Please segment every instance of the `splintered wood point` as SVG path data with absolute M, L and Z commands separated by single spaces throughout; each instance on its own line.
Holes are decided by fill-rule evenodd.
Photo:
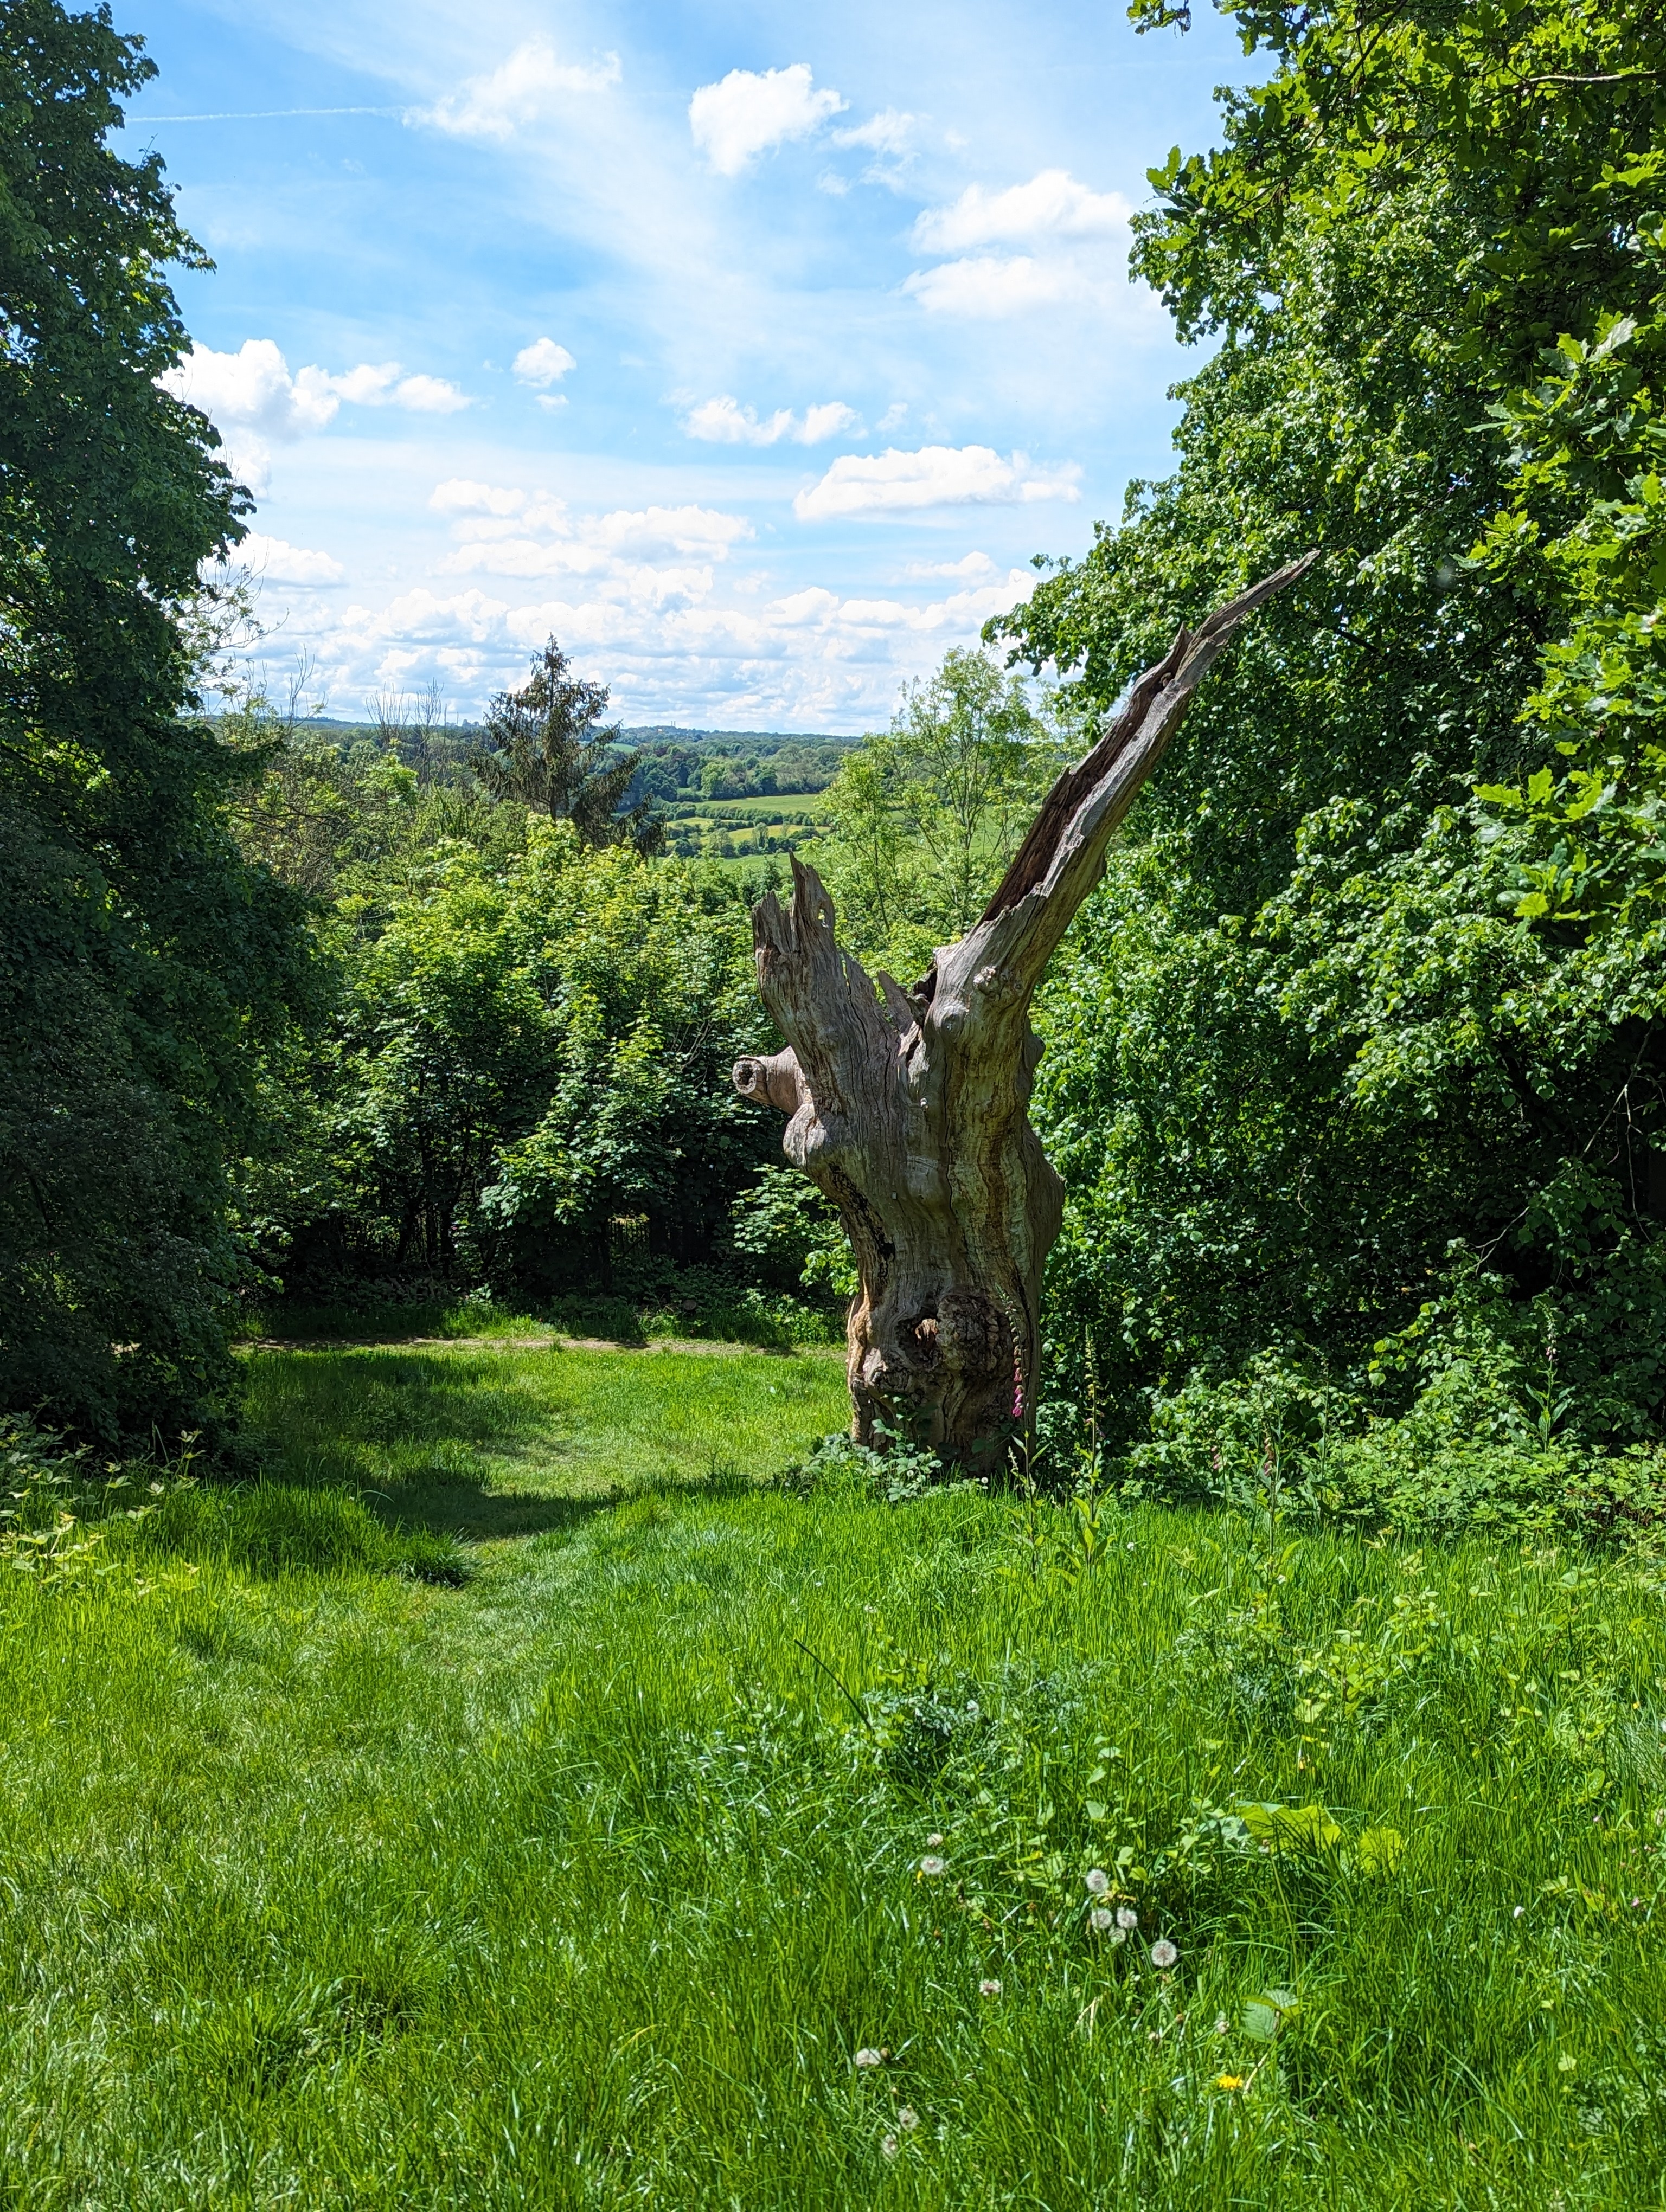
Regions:
M 1178 638 L 1164 659 L 1140 677 L 1091 752 L 1055 785 L 980 920 L 962 940 L 937 951 L 924 980 L 911 992 L 882 972 L 876 984 L 836 941 L 835 906 L 815 870 L 793 858 L 791 904 L 768 894 L 752 913 L 759 988 L 788 1048 L 737 1062 L 733 1079 L 739 1095 L 785 1114 L 784 1153 L 836 1205 L 854 1253 L 860 1285 L 848 1312 L 848 1366 L 854 1436 L 868 1444 L 896 1437 L 934 1446 L 945 1460 L 978 1472 L 993 1467 L 1033 1415 L 1042 1271 L 1061 1222 L 1064 1190 L 1029 1122 L 1027 1109 L 1043 1047 L 1029 1022 L 1032 992 L 1075 912 L 1103 872 L 1110 841 L 1174 733 L 1198 684 L 1246 617 L 1311 566 L 1312 553 L 1260 581 Z

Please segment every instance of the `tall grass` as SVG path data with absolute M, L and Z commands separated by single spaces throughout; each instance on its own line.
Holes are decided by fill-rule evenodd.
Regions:
M 0 2195 L 27 2205 L 849 2207 L 1639 2206 L 1666 2202 L 1659 1850 L 1666 1811 L 1666 1631 L 1658 1580 L 1645 1562 L 1516 1546 L 1414 1551 L 1342 1535 L 1274 1544 L 1249 1517 L 1133 1508 L 1082 1545 L 1073 1518 L 951 1491 L 893 1510 L 836 1495 L 718 1497 L 694 1487 L 570 1497 L 563 1525 L 492 1551 L 466 1588 L 440 1589 L 345 1567 L 252 1575 L 216 1557 L 86 1585 L 21 1576 L 0 1593 L 0 1753 L 6 1781 Z M 301 1460 L 325 1449 L 316 1391 L 286 1433 Z M 272 1370 L 265 1413 L 280 1427 L 292 1383 Z

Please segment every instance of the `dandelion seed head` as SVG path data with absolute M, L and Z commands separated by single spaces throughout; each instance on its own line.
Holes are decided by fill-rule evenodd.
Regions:
M 1110 1887 L 1109 1876 L 1104 1869 L 1095 1867 L 1088 1871 L 1085 1878 L 1085 1884 L 1088 1892 L 1096 1897 L 1104 1896 Z
M 921 1857 L 919 1863 L 919 1870 L 921 1875 L 931 1877 L 940 1876 L 945 1870 L 945 1862 L 941 1856 L 929 1853 Z
M 864 2047 L 858 2050 L 854 2056 L 854 2063 L 857 2069 L 865 2069 L 879 2067 L 882 2062 L 882 2054 L 879 2050 L 872 2047 Z
M 920 2124 L 918 2113 L 912 2107 L 903 2106 L 898 2112 L 897 2116 L 899 2127 L 903 2130 L 911 2132 L 918 2128 Z
M 1177 1947 L 1166 1938 L 1159 1940 L 1152 1945 L 1150 1954 L 1152 1965 L 1159 1969 L 1167 1970 L 1174 1966 L 1178 1957 Z
M 928 1847 L 934 1848 L 941 1846 L 945 1839 L 941 1832 L 933 1832 L 928 1835 L 927 1841 Z
M 880 2146 L 883 2155 L 888 2160 L 893 2160 L 898 2155 L 899 2145 L 898 2139 L 895 2135 L 888 2134 L 882 2138 Z
M 1138 1926 L 1138 1913 L 1133 1908 L 1124 1905 L 1117 1909 L 1116 1916 L 1117 1925 L 1125 1931 L 1130 1931 Z
M 1214 2033 L 1218 2035 L 1225 2035 L 1229 2030 L 1229 2022 L 1227 2017 L 1224 2013 L 1217 2016 L 1214 2025 Z
M 1104 1932 L 1111 1929 L 1115 1924 L 1113 1913 L 1104 1906 L 1094 1907 L 1090 1915 L 1090 1923 L 1096 1931 Z
M 979 1982 L 979 1994 L 985 1997 L 994 1997 L 1001 1995 L 1003 1985 L 1000 1979 L 993 1978 L 985 1978 Z
M 1128 1930 L 1116 1927 L 1110 1931 L 1109 1939 L 1112 1945 L 1123 1945 L 1128 1940 Z

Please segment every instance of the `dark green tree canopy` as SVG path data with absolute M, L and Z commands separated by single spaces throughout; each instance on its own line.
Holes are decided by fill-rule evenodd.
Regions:
M 629 841 L 642 854 L 658 851 L 664 842 L 663 827 L 651 799 L 622 811 L 622 803 L 643 758 L 639 753 L 619 756 L 617 727 L 598 727 L 610 697 L 608 687 L 572 676 L 569 659 L 551 636 L 521 689 L 496 696 L 489 709 L 483 744 L 471 757 L 476 773 L 493 797 L 516 799 L 533 811 L 572 822 L 583 841 L 595 848 Z
M 241 536 L 246 501 L 215 453 L 219 439 L 204 417 L 161 391 L 155 381 L 189 346 L 165 272 L 167 263 L 209 265 L 177 223 L 156 155 L 125 161 L 104 143 L 122 118 L 120 102 L 155 74 L 137 40 L 113 31 L 108 9 L 72 16 L 53 0 L 15 0 L 0 21 L 0 501 L 3 501 L 0 588 L 9 617 L 0 645 L 8 740 L 18 743 L 20 720 L 33 725 L 36 766 L 51 776 L 44 749 L 64 743 L 141 767 L 158 717 L 167 723 L 189 687 L 173 608 L 197 591 L 200 563 Z
M 1128 1433 L 1195 1373 L 1276 1356 L 1319 1364 L 1390 1413 L 1447 1369 L 1479 1377 L 1463 1419 L 1548 1388 L 1567 1420 L 1609 1436 L 1653 1430 L 1666 1402 L 1666 1279 L 1652 1163 L 1666 1148 L 1666 948 L 1649 929 L 1592 933 L 1567 815 L 1586 803 L 1590 854 L 1630 793 L 1625 868 L 1661 867 L 1644 709 L 1659 700 L 1657 405 L 1665 34 L 1657 7 L 1259 5 L 1234 9 L 1248 52 L 1271 51 L 1268 81 L 1223 96 L 1223 144 L 1157 173 L 1158 209 L 1137 222 L 1134 265 L 1215 354 L 1185 386 L 1175 474 L 1132 489 L 1121 526 L 1102 526 L 1085 561 L 1055 565 L 1003 630 L 1022 657 L 1069 671 L 1088 701 L 1106 705 L 1180 622 L 1250 574 L 1317 543 L 1319 568 L 1246 639 L 1164 764 L 1055 982 L 1040 1091 L 1074 1195 L 1054 1283 L 1061 1355 L 1076 1361 L 1089 1334 Z M 1154 5 L 1135 11 L 1151 27 L 1184 18 Z
M 126 97 L 152 74 L 137 41 L 114 33 L 107 9 L 72 15 L 53 0 L 20 0 L 0 12 L 0 904 L 8 921 L 0 939 L 0 1397 L 101 1431 L 214 1419 L 228 1402 L 223 1306 L 239 1263 L 226 1226 L 226 1156 L 251 1141 L 260 1051 L 308 996 L 309 962 L 298 901 L 241 860 L 225 825 L 225 795 L 251 769 L 191 714 L 194 672 L 180 615 L 199 594 L 199 569 L 240 535 L 245 501 L 216 455 L 212 428 L 157 384 L 188 343 L 164 273 L 169 261 L 205 265 L 176 222 L 155 157 L 124 161 L 106 143 Z

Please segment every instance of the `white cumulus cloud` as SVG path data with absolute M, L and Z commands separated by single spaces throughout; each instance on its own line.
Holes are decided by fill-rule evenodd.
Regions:
M 624 574 L 550 571 L 522 599 L 509 584 L 500 599 L 472 585 L 452 596 L 423 586 L 398 594 L 376 610 L 359 604 L 305 629 L 322 678 L 339 695 L 438 679 L 458 703 L 471 702 L 524 676 L 526 658 L 553 632 L 590 672 L 614 685 L 615 707 L 629 720 L 678 716 L 739 726 L 859 727 L 889 709 L 903 678 L 925 673 L 949 643 L 973 641 L 985 619 L 1029 597 L 1037 580 L 1031 568 L 991 574 L 981 585 L 926 602 L 885 597 L 846 598 L 820 585 L 748 605 L 726 605 L 710 592 L 700 570 L 657 568 Z M 578 537 L 610 520 L 628 536 L 641 527 L 639 518 L 580 517 L 570 526 Z
M 575 358 L 567 349 L 547 337 L 541 337 L 518 351 L 512 364 L 517 380 L 526 384 L 547 388 L 577 365 Z
M 967 504 L 1026 504 L 1040 501 L 1079 499 L 1079 469 L 1071 464 L 1052 469 L 1037 468 L 1021 453 L 1005 459 L 991 447 L 973 445 L 958 448 L 931 445 L 909 453 L 893 448 L 873 456 L 845 455 L 836 459 L 818 483 L 797 495 L 793 508 L 802 520 L 819 520 L 871 513 L 903 512 Z
M 641 625 L 700 608 L 714 592 L 716 564 L 726 562 L 738 542 L 752 535 L 752 526 L 743 517 L 694 504 L 574 514 L 562 500 L 515 488 L 454 477 L 435 487 L 429 505 L 453 518 L 454 548 L 437 566 L 441 574 L 495 578 L 508 583 L 555 585 L 575 594 L 581 616 L 575 627 L 571 605 L 563 621 L 548 625 L 594 642 L 619 635 L 628 617 L 633 636 L 650 635 Z M 503 636 L 518 636 L 525 611 L 483 596 L 477 586 L 451 601 L 424 592 L 404 596 L 382 619 L 402 633 L 396 650 L 425 649 L 447 608 L 465 633 L 502 617 Z
M 611 52 L 590 66 L 562 61 L 549 43 L 534 40 L 518 46 L 496 70 L 468 78 L 459 89 L 429 108 L 410 110 L 405 120 L 433 126 L 454 136 L 508 141 L 519 129 L 551 116 L 574 96 L 601 93 L 621 81 L 619 57 Z
M 739 176 L 757 155 L 787 142 L 809 137 L 848 105 L 834 89 L 814 88 L 810 64 L 800 63 L 760 73 L 736 69 L 717 82 L 697 88 L 690 102 L 689 117 L 693 142 L 718 175 Z
M 645 553 L 660 551 L 702 552 L 709 557 L 722 558 L 735 543 L 753 535 L 752 525 L 744 517 L 692 505 L 672 508 L 654 506 L 641 511 L 618 511 L 601 516 L 586 527 L 593 530 L 599 542 L 617 549 Z
M 293 379 L 279 347 L 271 339 L 247 339 L 236 353 L 222 352 L 198 344 L 160 380 L 166 390 L 209 416 L 222 431 L 236 427 L 280 438 L 294 438 L 328 424 L 338 409 L 339 399 L 322 370 L 304 369 Z
M 733 397 L 725 393 L 693 406 L 684 420 L 686 434 L 704 441 L 767 447 L 786 440 L 809 447 L 845 432 L 859 428 L 859 416 L 842 401 L 808 405 L 801 416 L 786 409 L 761 418 L 751 405 L 742 408 Z
M 599 599 L 663 609 L 697 605 L 711 593 L 714 564 L 727 560 L 734 545 L 754 533 L 746 518 L 694 504 L 574 515 L 562 500 L 465 479 L 450 479 L 436 487 L 429 504 L 453 517 L 454 549 L 439 565 L 443 573 L 526 580 L 561 577 L 584 578 Z
M 1010 569 L 1003 579 L 924 605 L 891 599 L 842 599 L 825 589 L 815 586 L 773 602 L 763 611 L 776 625 L 791 630 L 815 629 L 828 638 L 855 639 L 898 632 L 928 636 L 946 631 L 964 633 L 1031 594 L 1037 580 L 1032 571 Z
M 924 211 L 914 225 L 914 243 L 926 252 L 958 252 L 971 246 L 999 242 L 1116 237 L 1126 228 L 1133 210 L 1121 194 L 1095 192 L 1061 169 L 1043 171 L 1029 182 L 993 193 L 974 183 L 950 206 Z
M 232 556 L 237 564 L 261 580 L 301 587 L 318 586 L 339 581 L 345 574 L 343 565 L 326 552 L 296 547 L 282 539 L 251 531 L 240 543 Z
M 958 257 L 911 274 L 901 288 L 928 312 L 966 318 L 1000 319 L 1073 302 L 1104 307 L 1128 298 L 1129 289 L 1123 265 L 1130 205 L 1119 193 L 1094 191 L 1061 168 L 1043 171 L 1028 182 L 994 192 L 974 183 L 950 205 L 926 210 L 916 221 L 911 235 L 918 249 Z M 1017 245 L 1031 250 L 1006 253 L 968 250 Z
M 198 345 L 161 380 L 165 388 L 208 415 L 224 433 L 252 432 L 258 436 L 291 440 L 328 427 L 343 403 L 376 406 L 391 405 L 416 412 L 451 413 L 470 404 L 467 396 L 447 380 L 424 374 L 406 376 L 398 362 L 363 363 L 335 375 L 311 364 L 290 374 L 284 355 L 271 339 L 249 339 L 235 354 Z

